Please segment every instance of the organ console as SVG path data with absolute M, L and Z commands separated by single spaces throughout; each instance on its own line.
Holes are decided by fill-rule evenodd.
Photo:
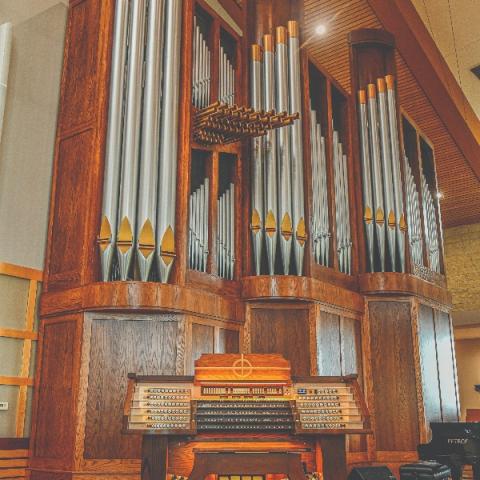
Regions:
M 253 435 L 257 439 L 263 435 L 279 435 L 284 440 L 301 436 L 309 438 L 335 435 L 344 437 L 349 433 L 370 433 L 369 415 L 355 375 L 340 377 L 291 377 L 290 364 L 281 355 L 238 354 L 204 355 L 195 362 L 195 377 L 155 376 L 142 376 L 130 373 L 124 412 L 124 433 L 140 433 L 147 436 L 186 436 L 188 441 L 197 441 L 205 434 L 217 434 L 216 439 L 233 439 L 239 434 L 247 446 Z M 331 458 L 323 456 L 324 469 Z M 286 455 L 290 447 L 284 447 Z M 144 458 L 144 462 L 151 463 L 149 459 Z M 239 465 L 240 472 L 245 465 Z M 272 473 L 260 471 L 255 473 Z M 218 470 L 218 474 L 226 473 Z

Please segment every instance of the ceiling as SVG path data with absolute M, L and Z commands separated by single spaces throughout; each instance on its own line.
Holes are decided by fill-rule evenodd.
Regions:
M 469 69 L 480 64 L 480 0 L 411 0 L 433 39 L 455 77 L 476 114 L 480 119 L 480 81 Z

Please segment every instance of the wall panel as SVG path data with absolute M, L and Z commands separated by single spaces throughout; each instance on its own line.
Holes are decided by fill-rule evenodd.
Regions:
M 433 421 L 441 421 L 442 417 L 440 399 L 440 389 L 438 375 L 437 355 L 435 337 L 434 310 L 428 306 L 420 304 L 419 309 L 418 323 L 419 335 L 420 363 L 422 378 L 422 383 L 423 397 L 425 412 L 425 418 L 427 425 Z
M 219 327 L 218 332 L 219 339 L 218 340 L 218 350 L 214 353 L 239 353 L 239 332 L 236 330 L 232 330 L 220 328 Z
M 309 309 L 295 309 L 286 307 L 281 309 L 277 308 L 252 308 L 251 313 L 251 353 L 280 353 L 288 360 L 290 360 L 292 368 L 292 375 L 303 376 L 310 375 L 310 360 L 309 337 L 308 323 Z
M 140 437 L 121 434 L 123 410 L 128 373 L 136 373 L 146 375 L 176 375 L 178 321 L 179 316 L 162 314 L 161 318 L 147 319 L 93 319 L 91 327 L 91 334 L 85 438 L 85 458 L 101 458 L 105 459 L 122 458 L 140 458 Z
M 80 315 L 52 323 L 46 322 L 43 327 L 43 338 L 37 409 L 37 420 L 34 452 L 36 457 L 46 457 L 66 461 L 71 458 L 74 433 L 74 393 L 75 389 L 74 380 L 75 376 L 74 367 L 78 358 L 78 345 L 80 340 L 77 336 L 77 322 L 81 321 Z
M 340 328 L 340 316 L 332 313 L 321 311 L 317 320 L 318 364 L 318 371 L 320 376 L 338 376 L 342 374 L 341 357 Z
M 379 451 L 411 451 L 416 450 L 419 436 L 418 427 L 416 383 L 412 338 L 410 310 L 410 303 L 406 302 L 380 301 L 369 301 L 369 307 L 371 331 L 372 379 L 374 398 L 376 445 Z
M 457 387 L 457 383 L 455 367 L 455 353 L 453 349 L 453 341 L 450 322 L 450 318 L 447 313 L 437 310 L 435 313 L 435 326 L 438 366 L 440 391 L 442 415 L 443 422 L 453 422 L 458 421 L 459 412 L 458 410 Z

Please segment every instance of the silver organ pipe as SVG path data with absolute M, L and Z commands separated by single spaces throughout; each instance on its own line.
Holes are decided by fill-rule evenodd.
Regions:
M 411 170 L 407 157 L 404 158 L 405 172 L 406 200 L 408 234 L 412 263 L 415 265 L 419 266 L 423 265 L 423 241 L 419 201 L 419 197 L 414 177 Z
M 219 80 L 219 99 L 221 103 L 225 103 L 231 105 L 234 103 L 234 98 L 235 94 L 234 89 L 234 68 L 227 54 L 222 46 L 220 46 L 220 59 L 219 57 L 220 64 L 219 73 L 220 77 Z
M 315 262 L 324 266 L 329 266 L 329 245 L 330 239 L 328 209 L 327 172 L 325 144 L 325 140 L 321 133 L 321 127 L 320 123 L 317 119 L 317 112 L 311 109 L 310 116 L 311 156 L 312 170 L 312 224 L 311 228 L 313 243 L 313 253 Z
M 396 224 L 393 188 L 392 166 L 391 147 L 389 135 L 389 123 L 387 107 L 386 85 L 384 78 L 378 78 L 377 83 L 378 113 L 382 164 L 383 176 L 383 184 L 386 227 L 387 241 L 389 256 L 389 261 L 392 271 L 395 271 L 395 262 L 396 254 L 395 250 L 396 242 Z
M 373 201 L 374 211 L 374 217 L 376 236 L 376 241 L 378 252 L 380 267 L 380 271 L 385 271 L 385 215 L 383 191 L 383 179 L 381 161 L 380 146 L 378 130 L 376 90 L 375 85 L 369 84 L 367 89 L 368 107 L 369 136 L 371 148 L 372 160 Z
M 208 248 L 209 244 L 208 228 L 209 220 L 208 214 L 209 210 L 209 179 L 205 178 L 203 182 L 195 191 L 190 194 L 189 205 L 189 268 L 203 272 L 207 271 Z
M 283 269 L 283 273 L 287 275 L 289 274 L 292 243 L 292 193 L 291 170 L 290 145 L 290 132 L 288 127 L 281 127 L 278 132 L 278 148 L 277 152 L 278 156 L 279 180 L 279 210 L 280 232 L 280 247 Z M 276 106 L 279 111 L 287 111 L 289 107 L 288 102 L 288 62 L 287 39 L 287 31 L 285 27 L 281 26 L 276 28 L 276 51 L 275 55 L 276 67 Z
M 231 182 L 226 190 L 217 200 L 217 239 L 216 243 L 217 247 L 217 272 L 219 276 L 232 281 L 234 277 L 235 257 L 235 186 Z
M 387 91 L 388 113 L 389 121 L 392 163 L 394 199 L 395 206 L 396 228 L 396 240 L 398 255 L 400 263 L 400 271 L 405 273 L 405 237 L 406 225 L 403 201 L 403 186 L 400 165 L 401 161 L 400 154 L 399 139 L 397 125 L 397 113 L 395 91 L 394 79 L 392 75 L 385 76 Z
M 139 173 L 139 156 L 141 123 L 142 75 L 144 56 L 145 21 L 146 7 L 146 0 L 139 0 L 131 4 L 130 21 L 129 52 L 128 51 L 124 126 L 123 131 L 123 144 L 121 182 L 118 215 L 117 239 L 116 243 L 118 255 L 120 275 L 120 280 L 127 280 L 132 262 L 135 240 L 134 231 L 136 223 L 137 203 L 137 189 Z
M 349 203 L 348 196 L 348 182 L 347 157 L 343 152 L 343 146 L 340 140 L 338 131 L 334 130 L 333 135 L 333 152 L 334 174 L 335 207 L 336 231 L 339 270 L 344 273 L 351 274 L 351 245 Z
M 425 230 L 425 239 L 428 257 L 428 265 L 431 270 L 440 274 L 439 249 L 439 243 L 437 225 L 437 217 L 433 197 L 423 173 L 421 175 L 423 206 L 423 211 Z
M 253 137 L 252 142 L 251 179 L 251 218 L 250 227 L 252 234 L 253 254 L 255 271 L 256 275 L 261 275 L 261 265 L 264 228 L 264 180 L 263 176 L 264 164 L 262 141 L 262 137 Z M 251 93 L 250 91 L 251 106 L 258 111 L 262 109 L 262 68 L 261 47 L 253 44 L 251 53 L 250 84 Z
M 262 137 L 264 142 L 265 168 L 265 232 L 268 272 L 272 276 L 275 272 L 275 263 L 278 234 L 278 198 L 277 191 L 277 132 L 274 130 L 269 130 L 266 136 Z M 271 35 L 264 35 L 263 40 L 263 48 L 264 52 L 263 65 L 263 74 L 264 78 L 263 91 L 263 110 L 268 111 L 275 109 L 275 81 L 274 52 L 273 39 Z
M 137 258 L 141 281 L 148 281 L 154 258 L 157 203 L 157 189 L 160 136 L 160 109 L 163 42 L 163 16 L 164 0 L 150 0 L 147 17 L 147 32 L 145 62 L 145 74 L 143 100 L 143 109 L 140 166 L 138 193 L 138 207 L 136 241 Z
M 211 77 L 210 73 L 211 69 L 211 53 L 196 16 L 195 15 L 194 20 L 193 51 L 192 86 L 192 101 L 194 106 L 199 109 L 207 107 L 210 102 L 210 91 Z
M 115 9 L 114 32 L 113 42 L 108 121 L 106 140 L 105 169 L 104 176 L 101 226 L 98 240 L 99 244 L 102 277 L 103 281 L 111 280 L 113 258 L 115 254 L 117 225 L 118 204 L 120 184 L 121 158 L 123 122 L 123 100 L 125 81 L 124 67 L 126 62 L 127 54 L 128 12 L 129 4 L 128 0 L 117 0 Z
M 365 90 L 359 90 L 359 112 L 360 134 L 361 156 L 362 165 L 363 209 L 364 207 L 363 219 L 365 228 L 367 248 L 368 270 L 373 273 L 375 267 L 374 260 L 374 221 L 373 214 L 374 210 L 373 203 L 372 180 L 371 168 L 370 149 L 368 133 L 367 106 L 366 105 L 367 100 Z
M 166 0 L 165 17 L 165 29 L 163 73 L 162 108 L 161 115 L 160 138 L 165 140 L 161 142 L 160 153 L 156 245 L 157 264 L 160 281 L 164 283 L 168 281 L 169 276 L 175 255 L 175 238 L 174 234 L 175 226 L 176 180 L 177 170 L 179 101 L 180 77 L 181 39 L 181 26 L 182 0 Z
M 292 198 L 293 246 L 297 275 L 302 275 L 303 271 L 303 266 L 304 250 L 306 239 L 306 234 L 304 204 L 303 150 L 302 121 L 301 117 L 290 126 L 291 137 L 292 189 Z M 289 99 L 289 109 L 290 113 L 302 112 L 302 98 L 300 74 L 300 58 L 299 35 L 298 25 L 296 21 L 288 21 L 288 68 L 289 88 L 290 92 Z

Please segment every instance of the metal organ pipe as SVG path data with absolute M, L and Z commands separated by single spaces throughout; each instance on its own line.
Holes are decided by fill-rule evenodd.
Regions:
M 397 124 L 397 115 L 394 78 L 392 75 L 387 75 L 385 78 L 387 90 L 388 114 L 390 131 L 389 129 L 391 147 L 393 182 L 394 197 L 396 224 L 396 232 L 397 250 L 399 254 L 400 266 L 400 271 L 405 273 L 405 238 L 406 224 L 403 203 L 403 188 L 400 164 L 400 151 Z
M 362 169 L 362 177 L 364 212 L 363 218 L 364 222 L 367 242 L 368 262 L 368 268 L 370 272 L 374 272 L 374 222 L 373 213 L 374 209 L 373 204 L 372 179 L 371 170 L 370 150 L 368 132 L 367 108 L 366 105 L 367 100 L 365 90 L 359 90 L 359 112 L 360 134 Z
M 303 150 L 302 120 L 300 116 L 290 127 L 291 137 L 292 188 L 292 195 L 293 199 L 292 208 L 292 216 L 294 240 L 293 245 L 297 275 L 302 275 L 303 269 L 304 248 L 306 240 L 306 232 L 304 206 Z M 298 23 L 295 21 L 288 21 L 288 56 L 289 86 L 290 92 L 289 101 L 290 113 L 302 112 L 301 78 L 300 80 L 300 55 Z
M 127 76 L 125 108 L 125 118 L 123 132 L 123 143 L 122 162 L 121 185 L 119 203 L 117 235 L 117 247 L 120 275 L 120 280 L 127 280 L 132 262 L 135 239 L 134 229 L 136 224 L 137 202 L 137 190 L 139 171 L 139 155 L 141 122 L 142 76 L 144 53 L 144 43 L 146 4 L 146 0 L 139 0 L 131 4 L 130 23 L 129 49 L 127 65 Z
M 290 144 L 290 133 L 288 127 L 281 127 L 278 133 L 278 151 L 279 183 L 279 209 L 280 231 L 280 248 L 282 259 L 283 273 L 287 275 L 289 274 L 293 230 L 292 225 L 292 194 L 291 171 Z M 276 106 L 279 111 L 287 111 L 289 107 L 288 102 L 288 69 L 287 35 L 287 31 L 285 27 L 277 27 L 276 32 L 276 40 L 277 40 L 275 57 L 276 65 Z
M 396 223 L 393 190 L 392 164 L 391 149 L 389 134 L 389 123 L 387 107 L 386 89 L 385 80 L 382 78 L 377 79 L 378 95 L 379 126 L 380 134 L 381 153 L 383 174 L 383 184 L 385 212 L 387 226 L 386 230 L 390 264 L 392 271 L 395 271 L 395 263 L 396 253 L 395 248 L 396 244 L 395 233 Z
M 369 84 L 367 89 L 368 97 L 368 105 L 369 137 L 370 141 L 372 158 L 373 201 L 375 212 L 374 216 L 377 246 L 379 254 L 380 270 L 385 272 L 385 215 L 383 191 L 383 179 L 381 161 L 380 146 L 378 132 L 376 89 L 374 84 Z
M 114 32 L 113 43 L 108 122 L 106 141 L 105 168 L 103 191 L 101 228 L 98 240 L 100 252 L 101 270 L 103 281 L 109 281 L 111 277 L 113 259 L 116 245 L 117 220 L 120 180 L 123 121 L 123 99 L 125 80 L 124 68 L 127 55 L 128 10 L 129 4 L 128 0 L 117 0 L 115 9 Z
M 268 271 L 271 276 L 275 273 L 275 262 L 278 233 L 277 163 L 277 135 L 275 130 L 269 130 L 266 136 L 263 137 L 264 143 L 265 167 L 265 231 Z M 264 85 L 263 86 L 263 107 L 266 112 L 275 109 L 275 80 L 274 53 L 273 40 L 271 35 L 264 35 L 263 40 L 264 57 L 263 64 Z
M 252 159 L 251 196 L 252 206 L 250 227 L 252 234 L 253 253 L 255 270 L 256 275 L 260 275 L 261 271 L 262 248 L 263 242 L 264 212 L 264 180 L 263 176 L 264 162 L 261 136 L 252 138 Z M 262 68 L 261 47 L 258 45 L 252 45 L 251 58 L 251 68 L 250 91 L 251 105 L 257 111 L 262 110 Z
M 158 195 L 157 229 L 156 246 L 157 264 L 159 272 L 160 281 L 164 283 L 168 281 L 175 255 L 175 208 L 178 143 L 178 120 L 181 44 L 181 24 L 182 0 L 166 0 L 165 17 L 165 30 L 163 74 L 163 90 L 160 135 L 161 140 L 160 157 Z
M 147 32 L 145 62 L 145 71 L 141 147 L 140 168 L 138 194 L 138 206 L 136 239 L 137 257 L 141 280 L 147 282 L 154 258 L 157 203 L 157 192 L 160 137 L 161 89 L 163 42 L 163 16 L 164 0 L 150 0 L 147 17 Z

